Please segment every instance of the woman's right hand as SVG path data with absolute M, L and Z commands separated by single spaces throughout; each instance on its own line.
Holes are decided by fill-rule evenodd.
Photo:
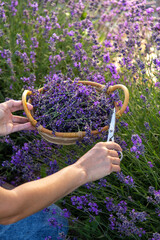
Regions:
M 86 182 L 94 181 L 99 179 L 113 172 L 120 172 L 120 159 L 119 159 L 117 151 L 122 151 L 121 146 L 114 142 L 99 142 L 90 150 L 78 160 L 75 164 L 84 170 L 86 177 Z

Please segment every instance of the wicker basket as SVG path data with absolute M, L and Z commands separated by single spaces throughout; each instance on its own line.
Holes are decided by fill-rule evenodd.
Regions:
M 76 141 L 80 141 L 85 135 L 85 131 L 75 132 L 55 132 L 55 135 L 53 135 L 51 130 L 49 130 L 40 125 L 37 129 L 40 135 L 46 140 L 55 144 L 66 145 L 71 145 L 76 143 Z M 121 84 L 116 84 L 118 85 L 111 86 L 108 88 L 106 94 L 109 94 L 118 89 L 122 89 L 124 92 L 125 97 L 123 105 L 121 109 L 116 108 L 116 116 L 117 118 L 121 117 L 127 106 L 129 101 L 129 94 L 128 90 L 125 86 Z M 22 99 L 24 110 L 29 120 L 33 126 L 36 126 L 37 122 L 33 117 L 32 115 L 33 115 L 31 111 L 27 108 L 27 96 L 28 96 L 32 94 L 32 92 L 28 90 L 25 90 L 22 95 Z M 89 81 L 78 81 L 79 85 L 81 83 L 85 85 L 90 85 L 96 88 L 97 91 L 102 91 L 106 85 L 102 85 L 98 83 Z M 91 131 L 91 134 L 95 135 L 99 134 L 99 130 L 95 130 Z M 101 131 L 101 132 L 106 131 L 108 130 L 109 126 L 104 126 Z M 37 91 L 42 92 L 43 88 L 41 88 Z M 31 102 L 31 100 L 29 98 L 28 102 L 32 103 Z M 116 107 L 116 102 L 115 105 Z

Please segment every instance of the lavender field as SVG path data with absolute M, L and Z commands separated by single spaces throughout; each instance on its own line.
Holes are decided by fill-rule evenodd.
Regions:
M 0 103 L 10 99 L 21 100 L 24 89 L 28 89 L 34 92 L 47 84 L 60 85 L 56 100 L 47 95 L 46 99 L 42 98 L 44 115 L 49 104 L 55 106 L 54 118 L 49 125 L 53 132 L 62 130 L 79 131 L 82 126 L 86 132 L 86 136 L 82 142 L 75 145 L 67 146 L 58 145 L 47 142 L 35 131 L 26 131 L 15 133 L 5 137 L 0 137 L 0 185 L 3 186 L 4 182 L 10 183 L 14 186 L 48 176 L 62 168 L 73 163 L 83 155 L 98 141 L 107 141 L 107 131 L 93 139 L 90 133 L 92 128 L 96 129 L 108 124 L 109 111 L 114 101 L 118 101 L 118 107 L 122 106 L 124 99 L 123 91 L 113 92 L 107 100 L 102 93 L 97 99 L 91 89 L 87 91 L 83 86 L 76 90 L 70 86 L 71 81 L 87 80 L 106 85 L 106 90 L 110 85 L 123 84 L 128 88 L 130 97 L 128 106 L 125 112 L 116 122 L 116 128 L 115 141 L 123 148 L 123 159 L 121 163 L 121 172 L 112 174 L 102 179 L 85 184 L 55 204 L 63 209 L 64 215 L 69 221 L 69 229 L 68 236 L 59 235 L 59 239 L 78 240 L 115 240 L 119 239 L 130 240 L 160 240 L 160 103 L 160 7 L 150 4 L 144 0 L 88 0 L 72 0 L 68 1 L 60 0 L 41 0 L 37 1 L 27 0 L 0 0 Z M 81 110 L 77 113 L 78 104 L 75 97 L 72 108 L 65 103 L 70 90 L 83 98 L 82 108 L 86 109 L 90 108 L 89 114 Z M 40 119 L 40 123 L 46 127 L 50 119 L 47 114 L 45 119 Z M 47 221 L 54 227 L 56 223 L 53 218 Z M 46 240 L 53 240 L 52 236 L 46 236 Z M 64 101 L 58 102 L 60 94 Z M 35 98 L 33 102 L 36 107 L 38 103 Z M 21 110 L 18 115 L 26 115 Z M 78 120 L 73 123 L 73 115 Z M 83 124 L 81 119 L 82 115 L 85 119 Z M 69 83 L 65 88 L 64 82 Z M 39 119 L 39 113 L 35 116 Z

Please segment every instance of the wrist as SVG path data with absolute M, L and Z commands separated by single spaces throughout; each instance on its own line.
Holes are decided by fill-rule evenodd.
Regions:
M 77 175 L 77 180 L 78 178 L 77 182 L 78 186 L 76 187 L 78 187 L 86 183 L 87 181 L 88 183 L 87 178 L 87 174 L 83 167 L 80 165 L 82 164 L 80 164 L 76 162 L 77 163 L 75 163 L 68 167 L 71 167 L 72 171 L 76 173 Z

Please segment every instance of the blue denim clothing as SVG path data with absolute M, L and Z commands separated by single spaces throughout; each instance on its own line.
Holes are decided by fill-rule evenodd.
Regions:
M 0 240 L 44 240 L 48 238 L 45 238 L 51 236 L 51 240 L 64 239 L 66 239 L 65 238 L 61 236 L 67 235 L 68 229 L 68 221 L 67 219 L 63 217 L 63 211 L 57 206 L 53 204 L 45 210 L 43 210 L 32 215 L 15 223 L 8 225 L 0 225 Z M 50 218 L 50 222 L 48 221 Z

